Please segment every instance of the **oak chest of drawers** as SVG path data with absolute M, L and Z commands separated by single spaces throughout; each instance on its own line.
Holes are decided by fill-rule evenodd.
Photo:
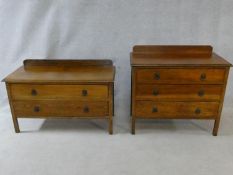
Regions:
M 211 46 L 160 46 L 152 45 L 150 46 L 142 45 L 140 46 L 134 46 L 133 51 L 131 54 L 132 78 L 131 106 L 132 124 L 132 134 L 135 134 L 135 123 L 137 119 L 206 119 L 215 120 L 213 131 L 213 135 L 217 135 L 220 119 L 228 76 L 229 69 L 231 64 L 213 52 Z
M 25 60 L 24 65 L 8 76 L 4 80 L 6 84 L 13 121 L 16 133 L 20 132 L 18 122 L 18 118 L 37 118 L 58 117 L 67 118 L 67 117 L 104 119 L 109 121 L 109 132 L 111 135 L 113 131 L 112 123 L 113 109 L 114 83 L 115 69 L 111 60 Z

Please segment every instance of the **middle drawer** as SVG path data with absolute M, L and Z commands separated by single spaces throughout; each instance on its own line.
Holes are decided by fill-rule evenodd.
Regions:
M 32 100 L 37 99 L 84 99 L 82 100 L 89 99 L 107 99 L 108 97 L 108 86 L 106 85 L 39 85 L 19 84 L 13 84 L 15 85 L 11 85 L 11 92 L 13 100 L 17 100 L 32 99 Z
M 223 89 L 223 85 L 149 85 L 139 84 L 137 85 L 136 86 L 136 99 L 139 100 L 149 99 L 150 100 L 158 100 L 183 101 L 218 101 L 220 100 Z

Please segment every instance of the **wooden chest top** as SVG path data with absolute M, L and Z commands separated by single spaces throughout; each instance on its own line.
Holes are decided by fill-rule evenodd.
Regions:
M 89 83 L 110 82 L 114 81 L 115 72 L 115 68 L 113 65 L 111 60 L 33 60 L 29 59 L 24 61 L 24 65 L 19 68 L 4 79 L 3 81 L 11 83 L 68 83 L 79 82 L 83 83 L 87 82 Z
M 131 54 L 131 65 L 134 66 L 173 66 L 171 67 L 178 66 L 221 66 L 225 67 L 228 66 L 232 66 L 230 63 L 212 51 L 212 47 L 210 46 L 196 46 L 192 45 L 188 46 L 165 46 L 145 45 L 136 45 L 138 46 L 134 46 L 133 51 Z

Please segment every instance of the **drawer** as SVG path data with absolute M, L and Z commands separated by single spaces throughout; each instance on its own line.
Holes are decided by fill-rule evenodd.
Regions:
M 32 100 L 37 99 L 84 99 L 82 100 L 89 99 L 107 99 L 108 97 L 108 86 L 106 85 L 40 85 L 20 84 L 15 84 L 11 85 L 11 92 L 12 98 L 13 100 L 17 100 L 32 99 Z
M 160 101 L 160 100 L 181 101 L 219 101 L 221 97 L 223 90 L 223 86 L 221 85 L 163 85 L 137 84 L 136 87 L 136 99 L 139 100 L 147 99 L 152 100 Z
M 225 73 L 225 69 L 217 68 L 197 68 L 199 69 L 193 68 L 161 68 L 155 69 L 149 68 L 147 69 L 137 69 L 136 72 L 136 78 L 137 82 L 142 83 L 153 83 L 160 84 L 158 83 L 171 84 L 219 84 L 223 84 L 224 83 Z
M 219 107 L 219 103 L 217 102 L 163 102 L 143 101 L 136 101 L 135 111 L 136 117 L 141 118 L 147 117 L 148 118 L 175 118 L 173 119 L 180 118 L 194 118 L 192 119 L 210 118 L 214 119 L 217 116 Z
M 108 114 L 108 102 L 104 102 L 100 101 L 96 102 L 87 102 L 69 101 L 47 100 L 40 101 L 42 100 L 38 100 L 30 101 L 32 100 L 28 101 L 14 101 L 13 104 L 14 110 L 17 116 L 22 117 L 75 117 L 96 117 L 107 116 Z

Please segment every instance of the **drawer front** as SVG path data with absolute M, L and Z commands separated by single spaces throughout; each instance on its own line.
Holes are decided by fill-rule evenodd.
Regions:
M 14 110 L 17 116 L 22 117 L 53 117 L 100 117 L 107 116 L 108 114 L 108 102 L 100 102 L 102 101 L 94 102 L 89 102 L 67 101 L 47 100 L 42 101 L 40 100 L 36 100 L 34 101 L 14 101 L 13 104 Z
M 106 85 L 33 85 L 17 84 L 13 84 L 12 86 L 11 84 L 11 89 L 12 99 L 16 100 L 33 99 L 31 100 L 38 99 L 89 99 L 107 99 L 108 97 L 108 86 Z
M 219 107 L 219 103 L 217 102 L 162 102 L 142 101 L 137 101 L 136 104 L 135 109 L 136 117 L 142 118 L 146 117 L 151 118 L 191 118 L 195 119 L 208 118 L 213 118 L 213 119 L 217 116 Z
M 191 69 L 185 68 L 180 68 L 172 69 L 174 68 L 168 69 L 170 68 L 166 69 L 165 68 L 159 69 L 140 69 L 136 70 L 136 78 L 138 83 L 153 83 L 160 84 L 158 83 L 173 84 L 190 84 L 194 83 L 199 84 L 223 84 L 224 82 L 225 73 L 225 69 L 217 68 L 212 68 L 214 69 L 208 68 L 197 68 L 199 69 L 193 68 L 189 68 Z
M 145 99 L 158 100 L 182 101 L 219 101 L 223 90 L 223 86 L 221 85 L 149 85 L 140 84 L 136 85 L 136 99 L 141 100 Z

